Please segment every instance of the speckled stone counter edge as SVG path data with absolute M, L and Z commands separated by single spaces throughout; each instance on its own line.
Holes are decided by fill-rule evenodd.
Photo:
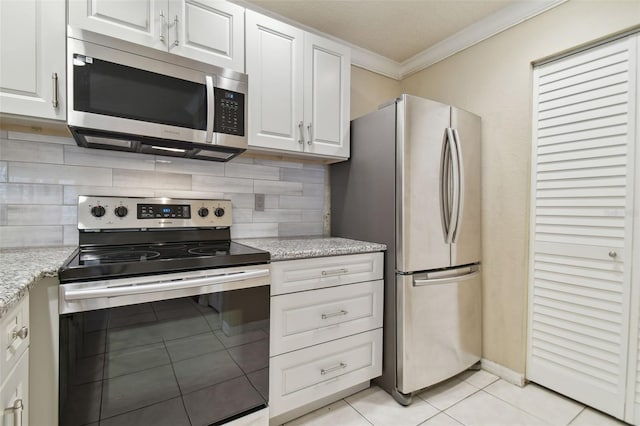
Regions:
M 329 256 L 354 254 L 383 251 L 387 249 L 386 245 L 382 244 L 334 237 L 332 238 L 301 238 L 272 238 L 250 239 L 239 239 L 233 240 L 239 243 L 270 252 L 271 254 L 271 261 L 278 261 Z
M 76 247 L 53 247 L 51 248 L 36 248 L 4 249 L 0 250 L 0 319 L 4 316 L 8 311 L 19 303 L 30 288 L 39 280 L 46 277 L 56 277 L 59 268 L 74 250 Z

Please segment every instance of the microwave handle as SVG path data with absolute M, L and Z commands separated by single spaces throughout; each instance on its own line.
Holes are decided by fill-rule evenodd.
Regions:
M 215 112 L 214 85 L 212 76 L 207 75 L 205 78 L 206 86 L 207 106 L 206 117 L 207 115 L 206 136 L 206 143 L 213 143 L 213 132 Z

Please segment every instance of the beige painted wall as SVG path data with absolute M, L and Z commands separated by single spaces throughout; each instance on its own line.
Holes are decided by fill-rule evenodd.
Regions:
M 376 110 L 380 104 L 396 97 L 401 93 L 400 82 L 396 80 L 363 69 L 352 65 L 351 70 L 351 119 L 357 118 L 365 114 Z
M 525 372 L 529 217 L 532 83 L 532 62 L 573 48 L 631 27 L 640 23 L 640 0 L 571 0 L 552 10 L 499 34 L 403 80 L 400 85 L 403 92 L 426 97 L 452 104 L 480 115 L 483 121 L 483 232 L 484 292 L 483 296 L 484 316 L 484 357 L 520 373 Z

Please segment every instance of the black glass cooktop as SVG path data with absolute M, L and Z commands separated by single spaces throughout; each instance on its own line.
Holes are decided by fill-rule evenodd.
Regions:
M 270 262 L 270 253 L 230 241 L 199 241 L 194 242 L 159 243 L 130 245 L 122 245 L 87 247 L 81 247 L 77 249 L 59 270 L 59 277 L 61 282 L 85 281 L 120 277 L 178 272 L 191 270 L 227 267 L 266 263 Z

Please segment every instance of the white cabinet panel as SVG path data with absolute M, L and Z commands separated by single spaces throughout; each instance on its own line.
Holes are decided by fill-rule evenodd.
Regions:
M 173 26 L 173 30 L 169 29 L 169 52 L 201 61 L 232 69 L 244 73 L 244 8 L 229 2 L 217 0 L 171 0 L 170 4 L 171 20 L 170 27 Z
M 382 328 L 363 333 L 271 358 L 270 367 L 270 416 L 275 416 L 325 397 L 380 375 L 382 371 L 382 354 L 381 350 L 382 338 Z
M 303 151 L 301 129 L 299 125 L 303 120 L 303 31 L 291 26 L 248 10 L 246 14 L 246 27 L 247 51 L 246 66 L 249 82 L 250 101 L 249 145 L 291 151 Z
M 22 354 L 15 367 L 4 380 L 3 384 L 0 387 L 0 422 L 0 426 L 29 426 L 29 353 L 28 349 Z
M 167 1 L 143 0 L 132 0 L 124 2 L 117 0 L 69 0 L 69 26 L 98 33 L 135 43 L 163 50 L 167 50 L 166 33 L 166 27 L 169 17 L 169 13 Z
M 272 296 L 294 292 L 331 287 L 359 282 L 383 279 L 383 252 L 351 255 L 315 258 L 276 262 L 272 262 L 272 279 L 271 292 Z
M 333 41 L 307 33 L 299 29 L 251 11 L 247 11 L 246 43 L 247 47 L 247 74 L 249 74 L 250 106 L 251 115 L 249 145 L 257 148 L 312 154 L 318 156 L 347 159 L 349 154 L 350 82 L 350 49 Z
M 272 297 L 271 303 L 271 342 L 270 351 L 273 356 L 369 330 L 382 327 L 383 297 L 383 281 L 379 280 L 313 291 L 313 293 L 301 292 Z
M 0 322 L 0 347 L 2 350 L 0 357 L 0 378 L 4 378 L 8 373 L 16 364 L 21 356 L 28 348 L 30 339 L 29 330 L 29 299 L 27 294 L 20 303 L 5 314 Z
M 609 43 L 536 68 L 534 74 L 534 144 L 532 160 L 532 209 L 527 378 L 622 419 L 625 407 L 631 283 L 634 175 L 634 132 L 636 100 L 629 89 L 635 85 L 635 37 Z
M 348 48 L 337 43 L 309 34 L 305 34 L 305 117 L 307 146 L 305 150 L 312 153 L 340 157 L 349 157 L 350 78 L 350 52 Z
M 133 0 L 124 2 L 120 0 L 69 0 L 69 26 L 79 29 L 86 30 L 157 49 L 166 51 L 200 61 L 232 69 L 239 72 L 244 72 L 244 8 L 223 0 Z
M 65 74 L 65 2 L 61 0 L 11 0 L 0 2 L 0 112 L 5 113 L 61 120 L 66 119 L 65 96 L 66 91 Z

